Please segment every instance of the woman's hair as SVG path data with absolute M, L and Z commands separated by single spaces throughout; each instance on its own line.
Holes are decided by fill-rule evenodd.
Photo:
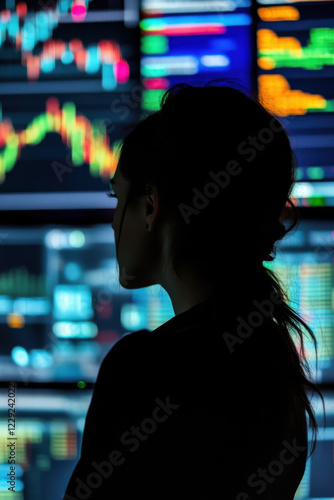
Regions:
M 274 306 L 273 319 L 277 324 L 296 368 L 292 383 L 309 416 L 314 435 L 319 431 L 307 389 L 315 390 L 320 396 L 324 406 L 324 399 L 316 383 L 312 382 L 311 373 L 305 353 L 302 326 L 306 329 L 313 341 L 317 353 L 317 340 L 312 330 L 288 303 L 289 299 L 277 275 L 263 264 L 263 260 L 272 261 L 276 256 L 276 244 L 297 227 L 298 219 L 297 211 L 290 197 L 295 181 L 297 159 L 283 125 L 253 94 L 249 95 L 228 85 L 219 85 L 215 79 L 202 86 L 194 86 L 183 83 L 175 85 L 163 93 L 159 110 L 144 117 L 125 138 L 120 149 L 119 164 L 121 172 L 130 183 L 130 198 L 135 201 L 138 195 L 147 193 L 149 183 L 157 186 L 165 212 L 170 215 L 173 225 L 171 255 L 175 273 L 183 263 L 191 264 L 218 291 L 225 284 L 227 271 L 233 278 L 228 283 L 230 293 L 234 285 L 236 298 L 245 284 L 245 276 L 253 277 L 252 287 L 261 290 L 265 298 L 275 291 L 281 303 Z M 291 333 L 297 333 L 301 346 L 301 354 L 299 355 Z M 291 218 L 293 223 L 287 229 L 286 222 Z

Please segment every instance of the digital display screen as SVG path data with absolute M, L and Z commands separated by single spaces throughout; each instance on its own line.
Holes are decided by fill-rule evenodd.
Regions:
M 298 183 L 293 193 L 299 206 L 334 206 L 334 201 L 334 61 L 334 1 L 315 1 L 303 2 L 297 1 L 279 2 L 264 0 L 259 0 L 257 26 L 257 44 L 258 84 L 259 95 L 284 123 L 298 160 Z
M 159 108 L 159 100 L 164 90 L 177 83 L 203 84 L 210 80 L 219 78 L 230 79 L 248 90 L 252 89 L 254 80 L 253 21 L 251 10 L 251 0 L 241 0 L 216 2 L 204 0 L 196 1 L 173 2 L 150 0 L 142 0 L 142 16 L 140 24 L 141 36 L 141 77 L 144 88 L 142 106 L 143 111 L 150 112 Z
M 139 55 L 139 6 L 137 1 L 88 1 L 64 0 L 57 2 L 38 2 L 18 3 L 8 0 L 1 3 L 0 16 L 0 204 L 1 210 L 111 207 L 103 193 L 109 188 L 110 176 L 114 173 L 117 163 L 120 140 L 139 119 L 141 97 Z
M 68 227 L 7 228 L 1 232 L 2 243 L 0 247 L 0 292 L 1 366 L 0 379 L 33 382 L 83 381 L 94 382 L 102 360 L 114 343 L 126 333 L 141 329 L 153 330 L 174 316 L 171 300 L 164 289 L 158 285 L 132 290 L 120 286 L 113 230 L 109 225 L 98 225 L 86 228 Z
M 122 335 L 141 329 L 153 330 L 174 316 L 172 304 L 167 292 L 159 285 L 137 289 L 126 289 L 120 285 L 114 238 L 114 234 L 109 225 L 101 224 L 87 227 L 54 227 L 16 228 L 0 227 L 0 281 L 1 379 L 53 382 L 62 381 L 75 382 L 79 380 L 93 382 L 103 357 Z M 274 270 L 288 293 L 291 305 L 313 330 L 317 339 L 318 367 L 313 342 L 308 336 L 304 337 L 304 346 L 314 376 L 320 382 L 334 382 L 334 321 L 332 311 L 332 291 L 334 287 L 334 270 L 333 261 L 334 251 L 333 224 L 329 221 L 300 221 L 297 231 L 287 237 L 278 246 L 276 260 L 264 264 Z M 299 350 L 298 338 L 294 338 Z

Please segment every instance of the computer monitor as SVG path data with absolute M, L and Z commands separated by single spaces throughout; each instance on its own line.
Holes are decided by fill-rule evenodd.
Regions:
M 124 1 L 88 0 L 81 2 L 73 0 L 19 2 L 16 6 L 14 0 L 6 0 L 0 6 L 0 210 L 94 209 L 109 206 L 100 194 L 108 189 L 110 177 L 115 171 L 121 139 L 139 119 L 142 88 L 140 76 L 139 0 Z
M 259 94 L 269 108 L 276 113 L 286 127 L 298 161 L 298 181 L 294 194 L 300 206 L 307 207 L 334 206 L 333 162 L 334 152 L 334 103 L 333 80 L 334 76 L 333 55 L 333 45 L 334 1 L 313 1 L 303 2 L 291 0 L 257 0 L 257 48 L 258 86 Z
M 0 227 L 0 277 L 1 379 L 31 382 L 94 382 L 102 360 L 113 344 L 125 334 L 141 329 L 153 330 L 174 316 L 171 300 L 166 291 L 159 285 L 138 289 L 127 289 L 120 285 L 114 238 L 114 233 L 109 224 L 97 224 L 88 226 L 72 226 Z M 298 227 L 279 243 L 275 260 L 263 264 L 275 271 L 289 297 L 289 303 L 312 329 L 316 336 L 318 361 L 317 365 L 313 341 L 307 334 L 304 338 L 304 345 L 314 378 L 320 383 L 334 383 L 334 328 L 332 310 L 332 290 L 334 279 L 333 255 L 334 251 L 333 226 L 330 220 L 301 220 Z M 300 350 L 299 339 L 294 337 L 296 344 Z

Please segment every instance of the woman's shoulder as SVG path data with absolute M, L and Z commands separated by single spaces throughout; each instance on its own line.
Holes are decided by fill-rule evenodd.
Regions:
M 136 359 L 143 352 L 147 349 L 148 344 L 150 344 L 152 337 L 152 332 L 146 329 L 143 329 L 127 333 L 123 335 L 120 339 L 115 342 L 105 356 L 102 361 L 101 367 L 106 365 L 123 363 L 125 358 L 135 357 Z

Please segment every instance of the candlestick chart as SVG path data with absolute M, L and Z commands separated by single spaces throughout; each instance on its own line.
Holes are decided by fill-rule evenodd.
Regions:
M 47 5 L 40 2 L 15 2 L 8 0 L 0 5 L 0 194 L 31 193 L 37 194 L 58 193 L 63 196 L 70 193 L 90 192 L 96 195 L 108 186 L 110 177 L 115 172 L 123 130 L 135 123 L 139 115 L 139 102 L 137 98 L 125 117 L 119 105 L 139 83 L 138 13 L 137 3 L 114 2 L 87 0 L 64 0 Z

